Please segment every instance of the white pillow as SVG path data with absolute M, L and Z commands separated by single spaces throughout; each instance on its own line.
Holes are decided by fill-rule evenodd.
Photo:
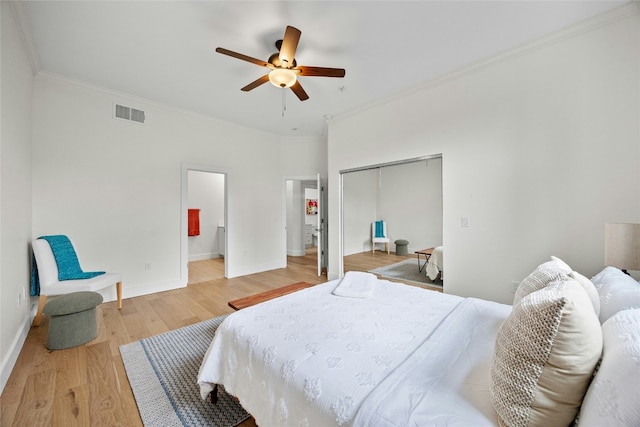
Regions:
M 531 293 L 542 289 L 552 282 L 559 280 L 563 280 L 567 279 L 569 274 L 572 270 L 567 264 L 552 256 L 552 259 L 540 265 L 524 279 L 520 283 L 517 288 L 514 296 L 513 305 L 515 306 L 522 298 Z
M 525 295 L 498 330 L 490 374 L 490 386 L 491 400 L 498 414 L 500 426 L 568 426 L 576 416 L 602 351 L 602 336 L 601 327 L 590 300 L 582 286 L 574 280 L 552 282 L 541 290 Z
M 632 277 L 613 267 L 607 267 L 592 279 L 600 298 L 600 311 L 599 318 L 601 323 L 605 322 L 619 311 L 631 308 L 640 308 L 640 284 L 633 279 Z
M 593 283 L 586 277 L 576 271 L 572 271 L 569 276 L 578 282 L 585 290 L 591 301 L 595 312 L 598 317 L 601 309 L 600 304 L 600 298 L 597 290 Z
M 600 272 L 591 278 L 592 283 L 597 287 L 606 281 L 612 279 L 610 278 L 629 276 L 621 271 L 620 269 L 611 266 L 607 266 Z
M 629 309 L 618 312 L 602 325 L 604 347 L 601 365 L 585 396 L 579 418 L 579 427 L 597 427 L 606 426 L 611 427 L 640 426 L 640 309 Z
M 572 268 L 565 262 L 561 259 L 557 257 L 552 255 L 551 258 L 551 260 L 557 263 L 562 269 L 572 271 Z
M 587 278 L 571 268 L 568 264 L 561 259 L 555 256 L 551 256 L 551 260 L 554 261 L 565 270 L 570 270 L 569 276 L 577 281 L 582 285 L 590 298 L 597 316 L 600 312 L 600 305 L 599 296 L 595 287 L 591 281 Z
M 566 262 L 555 256 L 551 256 L 551 260 L 538 266 L 535 270 L 520 283 L 514 296 L 513 305 L 517 304 L 523 297 L 531 293 L 544 288 L 550 283 L 559 280 L 565 280 L 572 277 L 582 285 L 591 301 L 596 315 L 600 314 L 600 299 L 597 291 L 595 287 L 588 278 L 573 270 Z

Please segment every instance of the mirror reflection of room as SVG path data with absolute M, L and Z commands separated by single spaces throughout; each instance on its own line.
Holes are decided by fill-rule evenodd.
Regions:
M 435 156 L 390 164 L 373 166 L 343 173 L 343 229 L 344 271 L 361 270 L 372 272 L 385 279 L 442 289 L 444 283 L 442 234 L 443 224 L 442 201 L 442 156 Z

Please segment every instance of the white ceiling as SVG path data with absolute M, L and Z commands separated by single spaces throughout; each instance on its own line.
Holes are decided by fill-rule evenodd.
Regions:
M 18 8 L 37 71 L 45 71 L 278 135 L 302 137 L 323 135 L 325 116 L 336 116 L 411 89 L 451 72 L 518 46 L 628 2 L 624 1 L 513 1 L 264 1 L 22 1 Z M 266 68 L 215 53 L 218 46 L 264 60 L 276 51 L 274 42 L 283 36 L 286 25 L 298 27 L 302 33 L 296 56 L 299 65 L 346 68 L 346 78 L 303 77 L 299 80 L 311 98 L 301 103 L 291 91 L 265 84 L 247 93 L 239 89 L 267 72 Z M 282 117 L 283 90 L 285 94 L 286 114 Z

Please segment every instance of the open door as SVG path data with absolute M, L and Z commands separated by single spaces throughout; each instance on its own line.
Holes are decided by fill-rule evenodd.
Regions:
M 324 233 L 323 227 L 325 214 L 324 213 L 324 188 L 322 180 L 320 174 L 318 173 L 316 178 L 317 182 L 318 198 L 318 211 L 316 228 L 317 244 L 317 272 L 318 276 L 321 276 L 323 271 L 324 245 L 323 239 Z

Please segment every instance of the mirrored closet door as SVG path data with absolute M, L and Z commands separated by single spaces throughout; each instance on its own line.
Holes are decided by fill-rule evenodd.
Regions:
M 349 170 L 341 172 L 342 190 L 342 228 L 341 233 L 344 271 L 354 270 L 374 272 L 383 278 L 414 284 L 442 287 L 443 283 L 442 276 L 431 280 L 426 273 L 427 254 L 417 252 L 442 245 L 443 216 L 442 211 L 442 157 L 438 155 Z

